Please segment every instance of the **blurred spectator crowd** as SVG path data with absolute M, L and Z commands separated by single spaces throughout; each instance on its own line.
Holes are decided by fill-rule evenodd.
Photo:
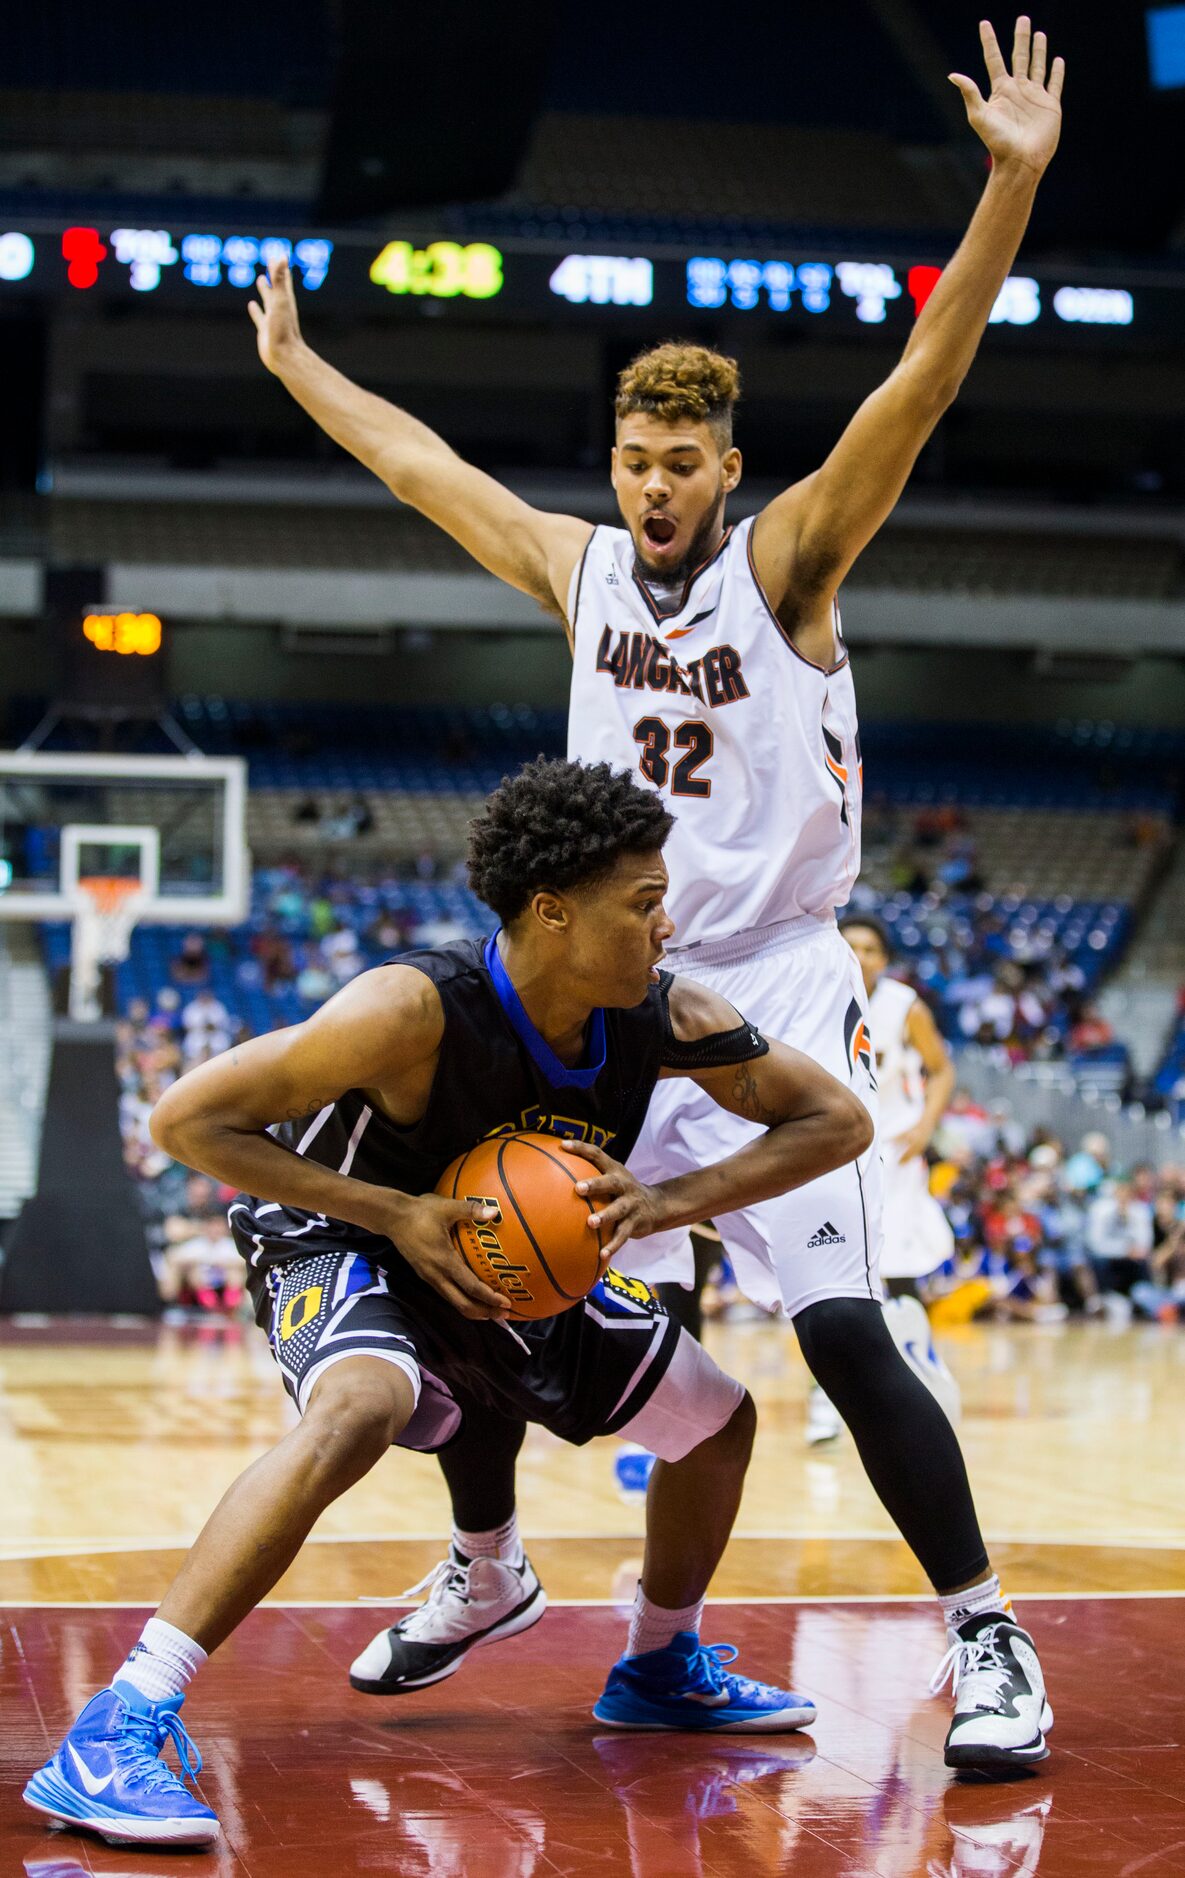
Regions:
M 1028 1135 L 1002 1112 L 991 1113 L 962 1092 L 957 1094 L 932 1144 L 930 1185 L 954 1229 L 956 1256 L 925 1287 L 933 1321 L 940 1326 L 987 1313 L 1040 1321 L 1058 1321 L 1074 1311 L 1127 1323 L 1133 1315 L 1177 1323 L 1185 1314 L 1185 1166 L 1117 1165 L 1105 1133 L 1089 1133 L 1074 1149 L 1044 1131 Z
M 896 950 L 894 973 L 927 997 L 947 1038 L 955 1042 L 969 1041 L 1005 1051 L 1011 1061 L 1066 1059 L 1079 1066 L 1112 1061 L 1128 1072 L 1127 1051 L 1091 995 L 1104 967 L 1113 967 L 1130 925 L 1129 909 L 1114 903 L 1086 904 L 1064 893 L 1047 900 L 1016 893 L 988 893 L 981 873 L 977 844 L 960 809 L 950 804 L 907 811 L 873 804 L 866 813 L 866 868 L 848 910 L 874 912 L 891 932 Z

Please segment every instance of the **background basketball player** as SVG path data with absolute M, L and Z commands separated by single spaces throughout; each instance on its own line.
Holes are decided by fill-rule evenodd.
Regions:
M 723 509 L 743 467 L 730 428 L 739 383 L 734 363 L 696 347 L 664 346 L 634 362 L 619 385 L 612 477 L 625 527 L 616 531 L 537 511 L 462 460 L 423 424 L 347 381 L 301 342 L 289 270 L 282 263 L 252 309 L 262 359 L 310 415 L 403 499 L 445 528 L 485 566 L 565 619 L 574 654 L 569 753 L 635 767 L 677 815 L 669 850 L 680 965 L 847 1080 L 875 1115 L 875 1084 L 862 980 L 833 920 L 859 872 L 861 765 L 853 686 L 835 600 L 843 577 L 894 506 L 922 447 L 959 390 L 1024 234 L 1038 183 L 1058 144 L 1064 66 L 1023 15 L 1016 23 L 1010 71 L 987 22 L 980 28 L 991 94 L 952 74 L 993 167 L 965 237 L 922 312 L 899 365 L 862 406 L 821 468 L 779 495 L 753 520 L 726 531 Z M 898 1355 L 880 1312 L 880 1156 L 871 1154 L 786 1202 L 716 1217 L 739 1280 L 753 1298 L 792 1314 L 806 1361 L 849 1425 L 872 1483 L 941 1595 L 959 1684 L 947 1759 L 987 1767 L 1043 1756 L 1044 1696 L 1031 1641 L 1016 1629 L 988 1561 L 951 1424 Z M 511 1472 L 496 1469 L 487 1433 L 480 1450 L 451 1449 L 447 1470 L 458 1531 L 494 1556 L 517 1557 L 511 1465 L 521 1431 L 503 1444 Z M 644 1180 L 698 1165 L 719 1151 L 721 1121 L 707 1101 L 661 1092 L 633 1165 Z M 687 1233 L 633 1253 L 652 1279 L 691 1271 Z M 441 1640 L 454 1652 L 461 1604 L 441 1614 Z M 753 1126 L 738 1117 L 727 1125 L 739 1142 Z M 469 1606 L 472 1626 L 492 1621 Z
M 853 916 L 841 922 L 841 931 L 857 958 L 868 997 L 870 1025 L 875 1048 L 884 1171 L 884 1242 L 880 1270 L 888 1296 L 917 1295 L 917 1281 L 934 1272 L 952 1256 L 954 1236 L 940 1206 L 930 1193 L 926 1153 L 956 1086 L 955 1067 L 929 1008 L 911 986 L 889 975 L 893 947 L 884 926 L 872 916 Z

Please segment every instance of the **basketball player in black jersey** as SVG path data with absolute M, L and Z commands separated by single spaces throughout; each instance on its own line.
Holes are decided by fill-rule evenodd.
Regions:
M 497 791 L 472 827 L 470 883 L 504 923 L 488 942 L 463 941 L 361 974 L 304 1024 L 238 1046 L 174 1083 L 153 1111 L 153 1136 L 175 1158 L 243 1190 L 230 1210 L 250 1289 L 300 1424 L 227 1491 L 112 1686 L 93 1699 L 25 1795 L 37 1809 L 119 1840 L 207 1843 L 218 1835 L 218 1819 L 158 1759 L 168 1735 L 188 1769 L 192 1746 L 176 1713 L 191 1675 L 279 1580 L 322 1511 L 394 1445 L 436 1451 L 490 1408 L 523 1416 L 578 1444 L 605 1432 L 629 1433 L 659 1453 L 648 1504 L 645 1563 L 626 1650 L 595 1707 L 601 1723 L 628 1728 L 787 1730 L 813 1719 L 813 1705 L 798 1695 L 724 1672 L 721 1651 L 698 1642 L 702 1600 L 735 1518 L 755 1425 L 752 1401 L 665 1312 L 644 1284 L 616 1279 L 609 1262 L 629 1237 L 782 1192 L 864 1152 L 872 1131 L 860 1100 L 806 1057 L 763 1038 L 717 995 L 658 970 L 673 927 L 663 905 L 669 814 L 654 794 L 608 766 L 539 760 Z M 492 1210 L 434 1194 L 445 1166 L 483 1138 L 526 1126 L 558 1134 L 587 1162 L 583 1186 L 595 1203 L 603 1275 L 586 1301 L 553 1320 L 509 1323 L 505 1298 L 472 1275 L 449 1236 L 454 1222 Z M 766 1126 L 728 1160 L 649 1189 L 624 1169 L 658 1078 L 691 1075 L 722 1107 Z M 542 1594 L 524 1570 L 519 1618 L 530 1623 Z

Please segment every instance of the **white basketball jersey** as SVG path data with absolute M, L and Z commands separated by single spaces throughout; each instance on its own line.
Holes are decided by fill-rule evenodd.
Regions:
M 799 654 L 769 608 L 752 567 L 750 518 L 729 531 L 715 555 L 689 578 L 672 611 L 661 611 L 635 571 L 634 547 L 627 529 L 596 527 L 572 584 L 567 613 L 575 642 L 568 739 L 568 757 L 625 768 L 660 792 L 676 823 L 665 849 L 671 882 L 666 904 L 677 925 L 673 946 L 698 945 L 807 915 L 826 917 L 847 900 L 860 866 L 861 764 L 853 682 L 836 615 L 838 661 L 826 670 Z
M 925 1103 L 924 1067 L 921 1056 L 908 1040 L 905 1025 L 918 996 L 912 986 L 882 974 L 869 1002 L 869 1026 L 876 1058 L 882 1132 L 890 1140 L 908 1131 L 921 1118 Z

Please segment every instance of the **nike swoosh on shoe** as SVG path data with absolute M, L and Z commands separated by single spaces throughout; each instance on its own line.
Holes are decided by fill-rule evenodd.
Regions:
M 72 1742 L 67 1742 L 68 1750 L 83 1786 L 90 1797 L 96 1797 L 105 1791 L 114 1778 L 114 1769 L 101 1778 L 95 1775 L 78 1753 Z

